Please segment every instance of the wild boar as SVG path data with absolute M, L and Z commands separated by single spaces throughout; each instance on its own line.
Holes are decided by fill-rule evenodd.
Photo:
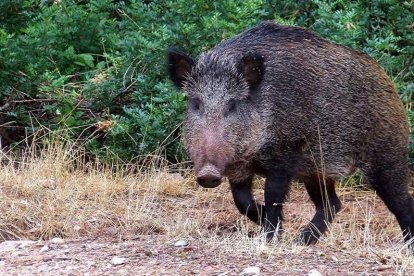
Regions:
M 311 222 L 301 232 L 297 240 L 307 244 L 315 243 L 342 206 L 335 192 L 335 180 L 359 170 L 395 216 L 407 241 L 412 237 L 414 229 L 413 199 L 408 190 L 410 182 L 410 172 L 407 162 L 409 129 L 403 106 L 391 81 L 379 64 L 367 55 L 347 47 L 332 43 L 305 28 L 281 25 L 268 21 L 250 29 L 200 55 L 196 60 L 181 52 L 170 50 L 168 56 L 168 70 L 171 80 L 187 94 L 188 104 L 184 125 L 184 142 L 193 162 L 198 183 L 203 187 L 212 188 L 218 186 L 224 177 L 228 178 L 235 203 L 239 211 L 261 226 L 270 240 L 281 226 L 283 205 L 293 180 L 300 179 L 304 184 L 316 208 L 316 212 Z M 264 195 L 264 205 L 257 204 L 252 195 L 252 180 L 255 175 L 265 176 Z

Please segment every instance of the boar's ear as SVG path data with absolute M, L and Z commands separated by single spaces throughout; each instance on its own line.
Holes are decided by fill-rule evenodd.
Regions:
M 238 65 L 238 70 L 239 72 L 244 78 L 247 82 L 251 90 L 255 90 L 258 87 L 262 80 L 264 75 L 264 57 L 258 54 L 247 54 L 247 55 L 243 57 L 240 61 Z
M 184 82 L 187 78 L 190 73 L 192 68 L 194 64 L 194 60 L 187 55 L 181 52 L 171 49 L 168 52 L 168 71 L 170 78 L 178 88 L 183 88 Z

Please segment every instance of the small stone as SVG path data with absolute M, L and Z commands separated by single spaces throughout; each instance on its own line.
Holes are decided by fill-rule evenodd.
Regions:
M 16 241 L 5 241 L 0 243 L 0 252 L 6 251 L 10 251 L 16 248 L 17 246 Z
M 123 268 L 124 269 L 120 269 L 117 273 L 119 275 L 128 275 L 128 270 L 127 270 Z
M 126 258 L 114 256 L 111 261 L 112 264 L 115 265 L 120 265 L 125 264 L 127 260 Z
M 381 266 L 376 266 L 372 267 L 372 270 L 381 271 L 387 270 L 393 267 L 390 265 L 379 265 Z
M 331 259 L 336 262 L 340 261 L 337 259 L 339 258 L 334 257 L 336 256 L 331 256 Z
M 259 248 L 260 252 L 265 253 L 269 252 L 270 250 L 270 249 L 267 245 L 263 244 L 261 244 Z
M 54 244 L 64 244 L 65 242 L 65 240 L 61 238 L 57 237 L 54 238 L 50 241 Z
M 45 245 L 40 249 L 40 253 L 46 252 L 50 250 L 49 246 Z
M 19 242 L 21 243 L 17 246 L 19 247 L 17 248 L 22 249 L 34 243 L 36 243 L 36 241 L 24 240 Z
M 188 245 L 188 241 L 186 240 L 180 240 L 176 242 L 175 242 L 174 246 L 177 247 L 184 247 Z
M 256 266 L 250 266 L 252 267 L 248 267 L 243 270 L 240 275 L 246 276 L 249 275 L 259 275 L 260 273 L 260 268 Z
M 18 248 L 21 249 L 33 243 L 35 243 L 35 241 L 25 240 L 19 240 L 17 241 L 8 241 L 0 242 L 0 252 L 12 251 Z
M 96 262 L 91 260 L 87 261 L 86 260 L 86 265 L 89 267 L 95 266 L 96 264 Z
M 317 270 L 315 269 L 313 269 L 308 272 L 308 276 L 322 276 L 322 274 Z
M 11 253 L 11 257 L 14 258 L 21 256 L 23 256 L 23 253 L 19 251 L 14 251 Z

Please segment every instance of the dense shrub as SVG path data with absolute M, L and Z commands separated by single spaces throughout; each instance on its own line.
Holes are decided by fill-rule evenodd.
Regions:
M 151 153 L 162 146 L 169 160 L 180 161 L 184 157 L 180 144 L 180 125 L 185 105 L 184 95 L 172 87 L 165 74 L 165 59 L 166 49 L 171 46 L 178 46 L 195 56 L 220 42 L 265 19 L 274 19 L 281 23 L 305 26 L 332 40 L 364 51 L 380 62 L 394 80 L 406 107 L 411 123 L 414 117 L 411 106 L 414 87 L 414 9 L 410 1 L 387 0 L 373 1 L 364 0 L 360 1 L 261 1 L 257 0 L 237 1 L 203 1 L 199 0 L 155 1 L 67 0 L 63 1 L 41 0 L 4 0 L 0 4 L 0 121 L 3 146 L 11 144 L 41 128 L 64 131 L 65 135 L 86 144 L 90 152 L 103 158 L 128 160 L 141 154 Z M 414 146 L 410 155 L 414 159 Z

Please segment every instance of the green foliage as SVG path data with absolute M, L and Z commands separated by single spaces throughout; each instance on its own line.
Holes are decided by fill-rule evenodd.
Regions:
M 160 0 L 149 1 L 135 0 L 67 0 L 63 1 L 27 0 L 5 0 L 0 2 L 0 102 L 0 125 L 5 124 L 8 139 L 3 144 L 12 143 L 43 126 L 53 130 L 68 130 L 71 137 L 85 142 L 91 152 L 102 158 L 126 160 L 164 148 L 167 158 L 174 162 L 182 160 L 184 156 L 180 143 L 180 125 L 185 107 L 184 95 L 171 86 L 165 73 L 166 48 L 177 47 L 195 56 L 224 40 L 263 20 L 272 19 L 284 24 L 291 24 L 309 27 L 329 39 L 364 51 L 380 62 L 394 80 L 406 107 L 411 123 L 414 117 L 411 105 L 414 86 L 414 38 L 413 34 L 414 10 L 410 1 L 387 0 L 371 1 L 320 1 L 275 1 L 253 0 L 242 1 Z M 414 159 L 414 146 L 410 154 Z

